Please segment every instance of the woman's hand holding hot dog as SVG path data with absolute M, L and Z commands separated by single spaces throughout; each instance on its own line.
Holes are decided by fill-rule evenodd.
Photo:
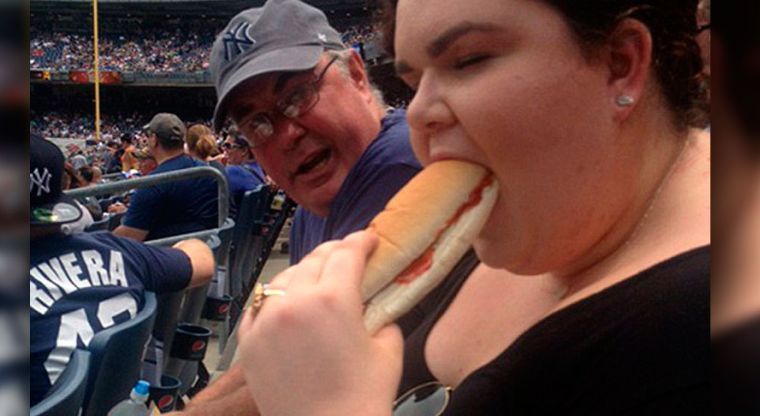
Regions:
M 352 234 L 343 240 L 323 244 L 298 264 L 284 271 L 273 280 L 270 287 L 285 290 L 285 296 L 269 296 L 255 317 L 251 312 L 245 314 L 239 330 L 240 358 L 246 365 L 246 380 L 262 414 L 297 416 L 302 409 L 309 409 L 309 415 L 336 414 L 369 414 L 367 409 L 382 409 L 383 414 L 390 414 L 402 368 L 402 336 L 397 326 L 390 325 L 371 336 L 365 328 L 362 319 L 364 306 L 360 294 L 360 285 L 364 272 L 366 260 L 377 244 L 377 236 L 365 231 Z M 293 400 L 274 399 L 291 396 Z

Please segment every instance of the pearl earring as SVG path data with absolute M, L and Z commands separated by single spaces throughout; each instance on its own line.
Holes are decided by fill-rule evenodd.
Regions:
M 621 95 L 616 98 L 616 103 L 618 106 L 625 107 L 630 106 L 635 102 L 634 98 L 628 95 Z

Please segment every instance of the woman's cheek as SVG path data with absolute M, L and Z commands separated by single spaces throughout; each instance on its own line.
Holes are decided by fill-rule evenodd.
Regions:
M 419 132 L 412 128 L 410 128 L 410 142 L 414 153 L 420 163 L 424 166 L 429 165 L 430 158 L 429 145 L 426 138 L 424 137 L 423 133 Z

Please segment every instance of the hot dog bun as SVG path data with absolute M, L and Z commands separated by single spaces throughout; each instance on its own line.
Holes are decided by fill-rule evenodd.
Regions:
M 416 176 L 389 201 L 384 210 L 373 219 L 368 228 L 378 235 L 380 241 L 368 261 L 362 287 L 362 297 L 366 304 L 365 315 L 365 325 L 371 333 L 393 321 L 405 313 L 442 281 L 468 249 L 484 224 L 497 197 L 496 183 L 489 171 L 478 165 L 462 161 L 449 160 L 432 163 Z

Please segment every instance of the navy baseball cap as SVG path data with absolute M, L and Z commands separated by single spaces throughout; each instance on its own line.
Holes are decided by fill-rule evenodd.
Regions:
M 62 178 L 64 174 L 64 166 L 65 160 L 63 154 L 57 145 L 38 136 L 33 134 L 30 139 L 30 225 L 59 225 L 78 221 L 82 216 L 82 211 L 74 200 L 63 193 L 62 186 Z
M 248 9 L 233 17 L 214 42 L 210 58 L 210 68 L 217 94 L 217 102 L 214 114 L 214 130 L 219 131 L 226 117 L 225 100 L 233 89 L 252 77 L 274 72 L 297 71 L 307 70 L 316 66 L 325 49 L 342 50 L 346 48 L 342 42 L 340 35 L 329 23 L 324 13 L 320 10 L 299 0 L 269 0 L 261 7 Z

